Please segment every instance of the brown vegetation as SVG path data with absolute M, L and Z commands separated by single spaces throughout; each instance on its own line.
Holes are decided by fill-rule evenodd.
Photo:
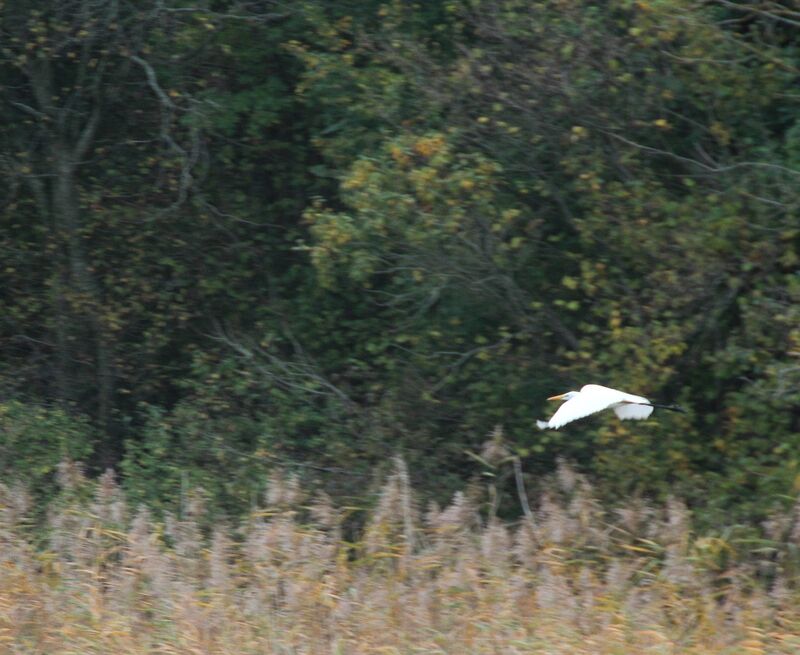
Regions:
M 598 505 L 588 482 L 563 464 L 532 504 L 531 520 L 509 525 L 481 511 L 479 491 L 458 492 L 448 507 L 418 510 L 404 465 L 399 460 L 355 544 L 343 539 L 344 510 L 335 508 L 324 495 L 308 498 L 297 477 L 276 475 L 262 509 L 255 510 L 238 528 L 218 525 L 205 534 L 200 494 L 187 494 L 181 516 L 158 521 L 145 509 L 131 509 L 110 473 L 91 486 L 73 464 L 61 465 L 62 494 L 49 510 L 46 546 L 37 545 L 24 490 L 3 485 L 0 515 L 0 652 L 54 653 L 584 653 L 594 655 L 609 653 L 796 653 L 800 647 L 800 612 L 786 560 L 794 517 L 776 517 L 765 529 L 775 540 L 770 547 L 737 554 L 731 540 L 695 536 L 687 508 L 677 499 L 655 508 L 639 500 L 612 512 Z

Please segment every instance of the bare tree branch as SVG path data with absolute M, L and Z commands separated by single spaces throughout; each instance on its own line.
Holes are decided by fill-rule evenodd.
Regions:
M 356 403 L 343 391 L 324 376 L 315 364 L 301 354 L 302 361 L 298 362 L 287 361 L 270 353 L 266 350 L 240 338 L 234 338 L 217 322 L 213 338 L 224 343 L 253 365 L 258 371 L 281 386 L 298 390 L 306 394 L 320 396 L 331 395 L 336 397 L 345 404 L 348 408 L 353 409 L 357 407 Z M 311 381 L 315 386 L 309 385 Z
M 170 98 L 161 87 L 158 81 L 155 71 L 147 61 L 136 55 L 131 55 L 130 59 L 139 65 L 144 69 L 148 83 L 163 105 L 173 112 L 177 108 Z
M 800 12 L 794 12 L 785 7 L 778 5 L 774 11 L 767 11 L 751 4 L 744 5 L 733 2 L 729 0 L 712 0 L 713 3 L 725 6 L 729 8 L 748 13 L 755 14 L 800 28 L 800 20 L 795 20 L 788 18 L 780 14 L 785 14 L 789 16 L 796 16 L 800 17 Z
M 649 153 L 655 154 L 666 157 L 692 165 L 710 173 L 723 173 L 742 168 L 760 168 L 779 171 L 785 173 L 795 176 L 800 176 L 800 171 L 776 164 L 765 162 L 739 162 L 728 165 L 711 165 L 705 164 L 695 159 L 683 156 L 676 153 L 635 142 L 611 131 L 603 130 L 603 133 L 610 137 L 628 145 Z
M 194 181 L 192 171 L 200 156 L 200 144 L 199 131 L 195 126 L 190 130 L 191 148 L 189 152 L 174 139 L 172 133 L 172 125 L 174 113 L 180 109 L 160 85 L 156 72 L 149 62 L 137 55 L 130 55 L 130 60 L 142 67 L 145 72 L 148 84 L 155 94 L 163 108 L 162 115 L 160 136 L 170 149 L 178 155 L 182 162 L 177 200 L 168 208 L 173 209 L 183 204 L 188 196 L 188 192 Z

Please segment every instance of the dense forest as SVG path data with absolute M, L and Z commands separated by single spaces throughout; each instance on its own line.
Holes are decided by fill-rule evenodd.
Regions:
M 708 527 L 761 520 L 800 492 L 800 12 L 789 2 L 694 1 L 348 0 L 139 0 L 6 0 L 0 4 L 0 169 L 4 180 L 0 197 L 0 471 L 5 482 L 23 481 L 40 505 L 59 496 L 58 471 L 79 461 L 90 479 L 112 468 L 130 502 L 164 512 L 200 493 L 212 516 L 237 517 L 256 505 L 277 470 L 344 503 L 370 503 L 400 456 L 420 497 L 446 502 L 456 490 L 490 483 L 500 514 L 520 515 L 519 484 L 533 490 L 563 459 L 591 478 L 602 502 L 678 495 Z M 558 431 L 539 431 L 535 423 L 551 411 L 544 399 L 592 381 L 686 407 L 687 414 L 657 413 L 647 422 L 623 423 L 599 415 Z

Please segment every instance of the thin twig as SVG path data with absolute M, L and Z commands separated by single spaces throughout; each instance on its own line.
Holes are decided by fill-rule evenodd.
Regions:
M 523 511 L 527 520 L 532 524 L 534 520 L 529 504 L 526 489 L 525 489 L 520 458 L 519 456 L 514 456 L 513 461 L 516 485 L 519 498 Z

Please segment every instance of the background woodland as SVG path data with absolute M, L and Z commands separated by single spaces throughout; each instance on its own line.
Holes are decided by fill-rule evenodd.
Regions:
M 25 482 L 35 516 L 64 495 L 56 471 L 79 460 L 90 479 L 112 468 L 130 503 L 158 513 L 184 511 L 191 493 L 201 494 L 208 522 L 252 511 L 278 468 L 345 504 L 369 505 L 401 455 L 420 497 L 446 503 L 459 489 L 490 486 L 492 511 L 513 519 L 521 512 L 512 462 L 531 491 L 564 459 L 593 480 L 599 502 L 621 505 L 642 497 L 660 503 L 678 495 L 706 529 L 762 522 L 800 491 L 800 86 L 800 13 L 791 3 L 669 0 L 606 2 L 491 0 L 246 2 L 242 1 L 6 0 L 0 4 L 0 266 L 0 472 L 5 483 Z M 686 406 L 687 415 L 662 413 L 635 425 L 600 416 L 557 432 L 536 430 L 535 421 L 551 411 L 543 399 L 591 381 Z

